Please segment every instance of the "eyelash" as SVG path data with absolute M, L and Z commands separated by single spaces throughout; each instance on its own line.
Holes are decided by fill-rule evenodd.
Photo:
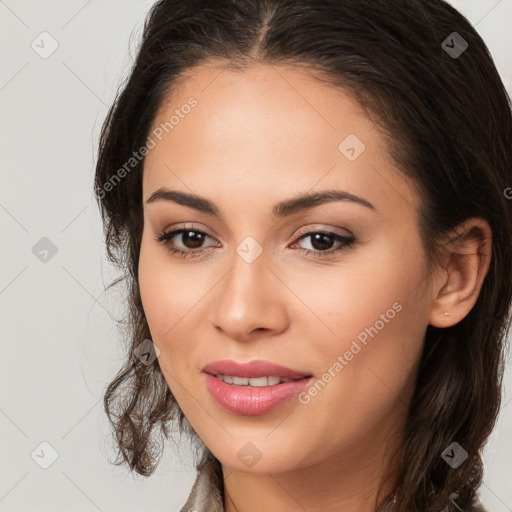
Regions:
M 331 237 L 333 240 L 342 243 L 336 248 L 323 251 L 304 249 L 298 249 L 299 253 L 309 256 L 314 253 L 313 258 L 320 259 L 326 258 L 340 251 L 350 247 L 356 242 L 355 237 L 350 237 L 327 231 L 320 230 L 318 231 L 310 231 L 300 235 L 293 244 L 303 239 L 316 234 L 322 234 Z M 155 237 L 156 242 L 163 244 L 172 255 L 176 255 L 183 258 L 199 257 L 206 248 L 199 249 L 185 250 L 177 249 L 170 246 L 170 240 L 176 236 L 186 232 L 194 232 L 212 238 L 205 232 L 197 229 L 189 228 L 182 228 L 168 232 L 162 232 Z

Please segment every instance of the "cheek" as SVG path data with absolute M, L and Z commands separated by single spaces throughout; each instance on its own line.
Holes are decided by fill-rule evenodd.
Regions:
M 409 389 L 422 349 L 425 330 L 428 323 L 426 298 L 420 285 L 426 270 L 419 242 L 406 247 L 391 243 L 367 251 L 371 258 L 365 256 L 362 251 L 337 271 L 328 270 L 323 280 L 318 272 L 302 280 L 300 293 L 315 314 L 314 320 L 309 326 L 305 324 L 302 331 L 305 339 L 316 340 L 310 357 L 327 389 L 318 403 L 324 402 L 326 408 L 331 401 L 349 403 L 357 409 L 375 408 L 375 414 L 382 414 L 405 389 Z
M 424 280 L 426 268 L 420 241 L 411 235 L 407 244 L 403 244 L 404 234 L 397 234 L 397 238 L 387 237 L 368 242 L 350 254 L 336 267 L 319 267 L 308 272 L 301 270 L 287 276 L 288 282 L 293 283 L 293 289 L 312 313 L 310 339 L 317 339 L 320 347 L 340 349 L 347 349 L 353 339 L 359 337 L 362 342 L 377 330 L 380 333 L 408 333 L 407 337 L 414 337 L 418 330 L 425 327 L 427 309 L 423 289 L 420 285 Z
M 168 349 L 168 344 L 164 341 L 172 338 L 176 330 L 175 326 L 186 313 L 186 300 L 191 288 L 183 283 L 179 273 L 172 273 L 163 248 L 159 246 L 152 247 L 151 240 L 145 240 L 143 236 L 140 255 L 138 273 L 139 285 L 142 303 L 153 341 L 164 354 Z
M 169 374 L 183 376 L 192 371 L 190 366 L 194 361 L 191 357 L 194 348 L 197 323 L 193 321 L 198 315 L 205 314 L 202 310 L 205 296 L 211 286 L 203 280 L 194 278 L 194 271 L 192 267 L 185 265 L 180 268 L 169 261 L 171 257 L 164 248 L 143 239 L 139 262 L 138 277 L 142 303 L 153 341 L 160 350 L 159 363 L 165 371 L 166 380 Z M 171 389 L 173 383 L 168 380 Z
M 148 242 L 144 233 L 142 241 L 138 269 L 138 278 L 140 293 L 145 315 L 154 338 L 159 329 L 159 325 L 165 317 L 166 310 L 168 306 L 168 302 L 165 298 L 165 283 L 166 281 L 165 270 L 159 260 L 155 258 L 154 250 L 149 247 L 150 241 Z
M 158 363 L 169 388 L 180 404 L 188 397 L 182 395 L 180 382 L 183 382 L 183 376 L 191 373 L 188 364 L 190 360 L 190 344 L 183 339 L 182 324 L 188 309 L 186 298 L 190 288 L 179 282 L 180 278 L 176 273 L 171 274 L 169 264 L 164 261 L 165 257 L 142 243 L 138 274 L 141 299 L 151 335 L 151 339 L 160 351 L 158 359 Z M 173 343 L 173 339 L 180 342 Z
M 166 249 L 150 239 L 149 235 L 144 235 L 142 241 L 139 262 L 138 275 L 141 298 L 148 323 L 154 336 L 160 338 L 177 322 L 183 317 L 189 308 L 189 304 L 199 292 L 198 285 L 190 276 L 188 272 L 178 271 L 170 263 L 171 256 L 167 253 Z

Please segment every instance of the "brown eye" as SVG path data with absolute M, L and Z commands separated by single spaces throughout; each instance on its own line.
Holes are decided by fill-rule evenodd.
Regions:
M 313 255 L 320 258 L 329 256 L 339 251 L 349 247 L 355 243 L 355 238 L 341 235 L 331 232 L 317 231 L 319 232 L 309 232 L 299 237 L 298 241 L 292 245 L 296 245 L 303 240 L 310 239 L 310 245 L 313 250 L 301 248 L 299 251 L 304 253 L 308 256 Z M 332 249 L 333 245 L 336 248 Z M 335 245 L 337 241 L 338 246 Z
M 209 247 L 203 247 L 203 244 L 206 238 L 212 238 L 201 230 L 186 228 L 176 230 L 162 233 L 155 238 L 156 241 L 164 244 L 171 253 L 184 257 L 195 257 L 200 255 L 200 254 Z
M 200 248 L 204 240 L 204 234 L 200 232 L 187 230 L 181 233 L 182 237 L 182 243 L 188 248 L 195 249 Z
M 317 233 L 313 235 L 308 235 L 311 239 L 311 243 L 312 247 L 316 250 L 322 251 L 327 250 L 331 248 L 334 242 L 333 238 L 326 234 L 322 233 Z

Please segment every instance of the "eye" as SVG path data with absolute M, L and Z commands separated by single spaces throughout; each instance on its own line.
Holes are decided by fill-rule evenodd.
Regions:
M 201 247 L 206 238 L 212 238 L 206 233 L 200 230 L 192 228 L 182 228 L 168 232 L 159 233 L 155 238 L 156 241 L 163 244 L 171 254 L 180 256 L 184 258 L 192 257 L 196 257 L 202 254 L 206 248 Z M 181 243 L 184 248 L 176 247 L 172 240 L 175 238 L 179 240 L 181 237 Z
M 204 253 L 208 248 L 202 246 L 204 242 L 207 238 L 213 238 L 203 231 L 193 228 L 182 228 L 167 232 L 159 233 L 155 238 L 157 242 L 163 244 L 171 254 L 186 258 L 197 257 Z M 337 233 L 325 231 L 311 231 L 301 235 L 290 247 L 296 246 L 298 242 L 310 238 L 312 249 L 298 248 L 299 252 L 308 256 L 312 255 L 316 258 L 322 258 L 327 257 L 354 244 L 357 240 L 352 236 L 345 236 Z M 182 247 L 177 246 L 172 240 L 176 238 L 178 240 L 181 238 Z
M 310 231 L 300 236 L 298 241 L 304 240 L 309 238 L 311 240 L 310 244 L 313 250 L 307 249 L 299 249 L 299 252 L 308 256 L 312 255 L 317 258 L 322 258 L 330 256 L 334 253 L 352 246 L 356 241 L 355 237 L 342 235 L 333 232 L 323 231 Z M 296 245 L 299 242 L 294 242 L 292 246 Z M 339 245 L 335 245 L 336 241 Z

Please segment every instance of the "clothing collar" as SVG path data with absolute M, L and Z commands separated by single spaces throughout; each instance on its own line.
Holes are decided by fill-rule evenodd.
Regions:
M 180 510 L 180 512 L 224 512 L 224 495 L 223 484 L 222 467 L 220 463 L 208 449 L 205 449 L 202 460 L 197 466 L 197 476 L 190 493 L 186 502 Z

